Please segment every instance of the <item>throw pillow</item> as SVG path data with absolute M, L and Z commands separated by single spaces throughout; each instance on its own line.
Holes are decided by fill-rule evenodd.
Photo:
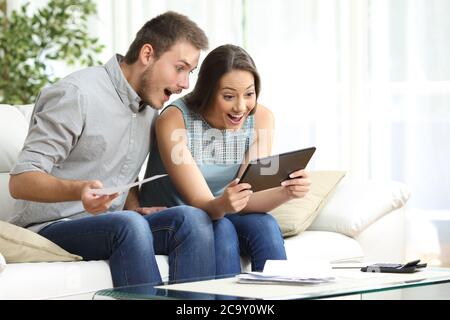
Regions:
M 0 252 L 0 274 L 6 267 L 6 262 L 2 254 Z
M 400 208 L 405 205 L 410 196 L 410 192 L 405 184 L 399 182 L 391 181 L 378 182 L 376 181 L 347 181 L 338 186 L 332 198 L 323 209 L 320 214 L 313 222 L 309 229 L 310 230 L 337 232 L 352 237 L 356 237 L 369 226 L 382 217 L 394 210 Z
M 311 185 L 310 191 L 305 197 L 289 201 L 274 209 L 271 213 L 277 221 L 284 237 L 287 237 L 296 235 L 308 228 L 325 204 L 329 196 L 341 179 L 345 176 L 345 172 L 339 171 L 310 171 Z
M 54 243 L 34 232 L 2 221 L 0 221 L 0 251 L 3 255 L 7 263 L 38 262 L 72 261 L 77 261 L 82 260 L 82 257 L 75 255 L 69 253 Z

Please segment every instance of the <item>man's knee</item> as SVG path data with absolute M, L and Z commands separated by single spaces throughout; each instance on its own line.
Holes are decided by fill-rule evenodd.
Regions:
M 132 236 L 138 238 L 152 239 L 152 234 L 149 226 L 147 222 L 142 215 L 136 212 L 132 211 L 120 211 L 122 212 L 117 212 L 110 215 L 110 224 L 114 230 L 118 235 L 127 236 Z

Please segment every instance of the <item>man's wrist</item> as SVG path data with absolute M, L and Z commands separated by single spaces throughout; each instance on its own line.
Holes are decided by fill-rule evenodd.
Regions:
M 86 187 L 88 186 L 89 182 L 89 181 L 64 180 L 63 180 L 61 180 L 62 183 L 61 190 L 67 190 L 68 194 L 67 197 L 74 201 L 78 201 L 82 199 L 83 192 Z

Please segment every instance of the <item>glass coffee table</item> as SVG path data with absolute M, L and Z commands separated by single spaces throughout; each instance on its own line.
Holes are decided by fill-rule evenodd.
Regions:
M 429 290 L 431 299 L 441 298 L 450 300 L 450 268 L 427 268 L 421 271 L 410 274 L 372 273 L 361 272 L 357 269 L 334 269 L 335 280 L 329 283 L 310 285 L 260 284 L 248 284 L 238 283 L 236 277 L 224 277 L 220 279 L 205 279 L 175 284 L 159 285 L 148 284 L 101 290 L 95 293 L 93 299 L 122 299 L 161 300 L 171 299 L 194 300 L 280 300 L 303 299 L 325 299 L 330 298 L 347 299 L 415 299 L 411 289 L 415 290 L 417 299 L 422 299 L 420 293 Z M 442 296 L 441 292 L 449 294 Z

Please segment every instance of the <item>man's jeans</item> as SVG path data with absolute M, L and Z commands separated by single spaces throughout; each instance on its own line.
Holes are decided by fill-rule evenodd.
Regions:
M 41 230 L 39 234 L 49 239 L 71 253 L 82 256 L 84 260 L 109 260 L 114 287 L 147 283 L 158 284 L 162 282 L 154 254 L 169 255 L 169 278 L 171 282 L 198 279 L 206 277 L 215 277 L 216 271 L 213 223 L 207 214 L 202 210 L 187 206 L 178 206 L 145 216 L 132 211 L 125 211 L 103 214 L 74 220 L 57 222 L 52 224 Z M 221 229 L 222 224 L 218 223 L 215 228 L 222 234 Z M 227 262 L 228 257 L 224 256 L 222 261 Z

